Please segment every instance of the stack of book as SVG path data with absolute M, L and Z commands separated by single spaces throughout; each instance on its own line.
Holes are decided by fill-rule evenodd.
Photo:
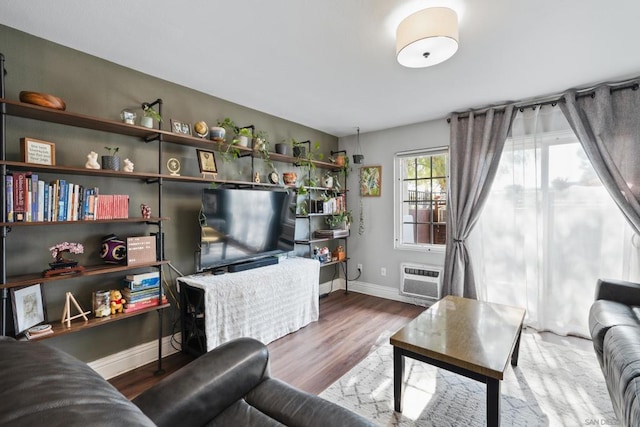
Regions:
M 315 230 L 314 235 L 315 238 L 324 239 L 328 239 L 344 237 L 349 237 L 349 229 L 322 229 L 320 230 Z
M 100 195 L 97 187 L 89 188 L 60 179 L 47 182 L 40 180 L 38 174 L 31 172 L 20 172 L 16 171 L 6 177 L 6 202 L 7 222 L 44 222 L 65 221 L 123 219 L 129 218 L 129 195 Z
M 123 282 L 125 286 L 122 292 L 125 301 L 124 312 L 128 313 L 168 303 L 165 294 L 160 299 L 160 277 L 158 272 L 127 275 Z
M 25 332 L 25 336 L 29 339 L 36 339 L 45 335 L 52 334 L 53 332 L 52 325 L 48 324 L 38 325 L 33 327 L 29 329 Z

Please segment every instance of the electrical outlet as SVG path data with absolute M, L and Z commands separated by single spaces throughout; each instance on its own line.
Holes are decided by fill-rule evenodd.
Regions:
M 381 276 L 386 276 L 386 272 L 387 274 L 386 268 L 382 267 L 380 272 Z
M 357 264 L 357 269 L 361 272 L 363 271 L 363 267 L 362 264 Z

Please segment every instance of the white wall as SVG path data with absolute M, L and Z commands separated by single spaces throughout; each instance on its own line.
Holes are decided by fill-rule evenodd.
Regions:
M 353 164 L 352 156 L 356 151 L 356 135 L 339 139 L 340 149 L 346 149 L 351 161 L 351 170 L 348 180 L 348 206 L 353 211 L 354 219 L 351 229 L 351 235 L 348 240 L 349 272 L 349 279 L 354 279 L 357 274 L 356 264 L 363 264 L 363 274 L 357 281 L 377 286 L 391 288 L 399 291 L 400 275 L 400 264 L 406 261 L 438 266 L 444 265 L 444 251 L 438 253 L 423 251 L 410 251 L 394 249 L 394 154 L 401 151 L 449 146 L 449 124 L 443 119 L 373 132 L 360 134 L 360 144 L 364 160 L 361 165 Z M 359 176 L 360 166 L 382 165 L 382 178 L 381 197 L 363 197 L 363 206 L 365 230 L 362 236 L 358 234 L 360 207 Z M 381 268 L 386 268 L 386 276 L 381 276 Z

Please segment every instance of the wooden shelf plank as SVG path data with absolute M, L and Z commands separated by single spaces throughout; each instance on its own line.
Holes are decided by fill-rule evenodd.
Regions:
M 63 335 L 80 331 L 129 318 L 154 311 L 164 309 L 170 307 L 169 303 L 164 304 L 151 307 L 128 313 L 119 313 L 106 317 L 94 318 L 92 314 L 87 315 L 90 319 L 86 321 L 79 319 L 72 320 L 70 327 L 66 327 L 66 321 L 64 325 L 59 320 L 51 322 L 53 333 L 44 335 L 39 337 L 33 337 L 29 340 L 41 340 L 53 338 Z
M 0 103 L 5 104 L 7 114 L 14 116 L 83 128 L 136 137 L 149 141 L 156 139 L 160 134 L 165 142 L 220 151 L 225 151 L 228 146 L 211 140 L 188 135 L 178 134 L 165 130 L 151 129 L 135 125 L 126 124 L 118 121 L 104 119 L 76 113 L 48 108 L 7 99 L 0 98 Z M 269 153 L 270 160 L 294 164 L 300 162 L 297 157 L 289 156 L 276 153 Z M 242 156 L 248 155 L 259 158 L 264 158 L 263 154 L 248 147 L 235 146 Z M 341 169 L 333 163 L 316 160 L 311 161 L 316 167 L 336 171 Z
M 153 173 L 127 172 L 102 169 L 93 169 L 53 165 L 53 166 L 33 164 L 13 161 L 0 161 L 0 165 L 4 164 L 10 169 L 46 173 L 50 173 L 60 175 L 71 175 L 100 176 L 114 178 L 120 178 L 146 180 L 157 179 L 164 175 Z
M 141 217 L 136 217 L 136 218 L 101 220 L 89 220 L 67 221 L 57 221 L 35 222 L 0 222 L 0 227 L 4 226 L 9 227 L 47 226 L 77 224 L 88 224 L 86 225 L 104 223 L 145 223 L 156 224 L 161 221 L 169 220 L 169 217 L 153 217 L 145 219 Z
M 117 272 L 126 271 L 149 267 L 155 267 L 169 263 L 169 260 L 155 262 L 132 266 L 124 265 L 113 265 L 105 264 L 90 266 L 85 266 L 85 271 L 80 273 L 48 277 L 42 277 L 42 273 L 34 273 L 16 276 L 7 277 L 7 283 L 0 285 L 0 289 L 7 288 L 21 287 L 41 283 L 46 283 L 55 281 L 73 279 L 73 278 L 107 274 Z
M 344 263 L 345 263 L 350 259 L 348 258 L 343 260 L 337 261 L 333 261 L 319 264 L 321 268 L 324 267 L 328 266 L 333 265 Z

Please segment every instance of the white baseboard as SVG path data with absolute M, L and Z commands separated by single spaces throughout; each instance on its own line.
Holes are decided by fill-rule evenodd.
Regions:
M 152 362 L 157 361 L 158 353 L 158 340 L 142 344 L 132 348 L 122 351 L 88 363 L 88 365 L 106 379 L 112 378 Z M 171 345 L 171 337 L 167 336 L 162 338 L 162 353 L 163 357 L 179 352 Z M 175 334 L 175 342 L 180 342 L 180 334 Z
M 398 288 L 393 288 L 365 282 L 357 281 L 349 281 L 349 285 L 348 290 L 351 291 L 381 298 L 427 307 L 434 303 L 430 300 L 413 297 L 409 297 L 401 294 Z M 344 289 L 344 281 L 343 281 L 341 289 Z
M 156 340 L 104 357 L 87 364 L 107 380 L 157 360 L 158 350 L 158 342 Z M 400 294 L 398 289 L 357 281 L 349 281 L 349 291 L 355 292 L 382 298 L 423 306 L 430 306 L 432 302 L 418 298 L 407 297 Z M 343 278 L 333 280 L 333 287 L 331 282 L 326 282 L 319 285 L 319 295 L 345 289 L 345 282 Z M 167 336 L 162 339 L 162 353 L 164 357 L 179 352 L 171 344 L 171 337 Z M 175 334 L 175 342 L 180 342 L 180 334 Z

